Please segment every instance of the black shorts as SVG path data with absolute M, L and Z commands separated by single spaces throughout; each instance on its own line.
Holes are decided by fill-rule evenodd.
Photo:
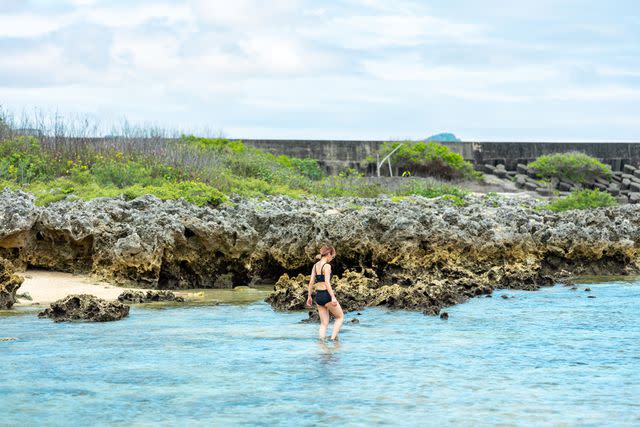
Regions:
M 328 291 L 326 290 L 318 290 L 316 293 L 315 297 L 315 301 L 317 305 L 323 306 L 330 302 L 331 301 L 331 297 Z

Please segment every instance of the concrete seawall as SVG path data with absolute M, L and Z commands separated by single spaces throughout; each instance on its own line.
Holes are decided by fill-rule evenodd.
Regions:
M 484 164 L 496 165 L 502 163 L 509 169 L 515 169 L 517 163 L 527 163 L 542 155 L 572 151 L 579 151 L 595 157 L 610 165 L 614 171 L 622 169 L 625 164 L 640 166 L 640 143 L 602 142 L 598 143 L 576 142 L 464 142 L 446 142 L 445 144 L 468 160 L 474 163 L 479 170 Z M 277 155 L 283 154 L 293 157 L 317 159 L 330 174 L 351 167 L 370 174 L 375 172 L 375 163 L 366 159 L 375 157 L 384 141 L 329 140 L 259 140 L 243 139 L 244 143 Z

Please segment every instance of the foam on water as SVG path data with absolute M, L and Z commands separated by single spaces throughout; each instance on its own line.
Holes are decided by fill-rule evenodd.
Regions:
M 346 321 L 341 343 L 321 343 L 316 340 L 317 325 L 297 323 L 307 314 L 275 312 L 266 304 L 172 307 L 161 309 L 132 308 L 130 317 L 120 322 L 96 324 L 57 324 L 29 315 L 0 318 L 0 336 L 17 337 L 17 341 L 0 342 L 0 425 L 95 425 L 118 424 L 149 425 L 317 425 L 323 423 L 409 425 L 636 425 L 640 424 L 640 284 L 629 282 L 590 284 L 591 293 L 559 286 L 535 292 L 500 291 L 492 298 L 479 298 L 449 309 L 449 321 L 412 312 L 365 309 L 355 325 Z M 514 297 L 506 300 L 498 297 L 504 292 Z

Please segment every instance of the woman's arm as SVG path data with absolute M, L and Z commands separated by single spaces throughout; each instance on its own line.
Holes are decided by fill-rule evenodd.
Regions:
M 312 287 L 316 280 L 316 277 L 315 268 L 312 268 L 312 271 L 308 286 L 308 291 L 307 306 L 311 306 L 312 304 Z
M 337 306 L 337 300 L 331 285 L 330 282 L 331 273 L 332 269 L 330 264 L 325 264 L 327 265 L 323 266 L 322 273 L 324 274 L 326 287 L 331 297 L 331 304 L 335 306 L 336 304 Z

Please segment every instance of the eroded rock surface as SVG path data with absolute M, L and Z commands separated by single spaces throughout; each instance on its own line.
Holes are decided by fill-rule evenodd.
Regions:
M 372 306 L 385 306 L 390 308 L 420 310 L 429 315 L 437 315 L 441 308 L 465 301 L 468 297 L 492 292 L 492 288 L 487 284 L 473 283 L 463 280 L 429 280 L 425 277 L 411 285 L 382 285 L 373 272 L 359 273 L 348 269 L 342 277 L 334 278 L 332 286 L 339 301 L 344 311 L 353 311 Z M 285 273 L 277 282 L 272 293 L 266 300 L 277 310 L 299 310 L 306 309 L 307 288 L 310 277 L 300 274 L 292 279 Z
M 373 305 L 421 310 L 435 315 L 439 309 L 476 295 L 489 294 L 496 288 L 533 289 L 576 274 L 626 274 L 640 271 L 640 204 L 557 214 L 535 208 L 541 203 L 531 198 L 470 196 L 462 207 L 449 200 L 414 197 L 395 202 L 387 198 L 369 199 L 293 200 L 283 196 L 261 201 L 239 199 L 219 207 L 199 207 L 180 201 L 162 201 L 150 195 L 132 200 L 108 199 L 61 201 L 46 207 L 36 207 L 28 194 L 6 190 L 0 193 L 0 256 L 10 259 L 16 266 L 33 266 L 65 271 L 90 272 L 106 280 L 158 289 L 229 287 L 253 283 L 282 281 L 269 300 L 279 309 L 304 309 L 307 276 L 320 244 L 332 243 L 339 253 L 333 264 L 335 290 L 346 310 Z
M 24 279 L 14 273 L 12 264 L 7 260 L 0 258 L 0 309 L 10 309 L 16 303 L 16 292 L 21 285 Z
M 75 321 L 102 322 L 120 320 L 129 315 L 129 306 L 118 302 L 112 302 L 104 300 L 88 294 L 80 294 L 78 295 L 70 295 L 62 299 L 52 303 L 50 307 L 39 313 L 39 317 L 47 317 L 56 322 L 70 322 Z
M 180 302 L 184 302 L 184 298 L 170 291 L 142 291 L 128 290 L 121 293 L 118 297 L 118 301 L 125 303 L 143 303 L 167 301 Z

